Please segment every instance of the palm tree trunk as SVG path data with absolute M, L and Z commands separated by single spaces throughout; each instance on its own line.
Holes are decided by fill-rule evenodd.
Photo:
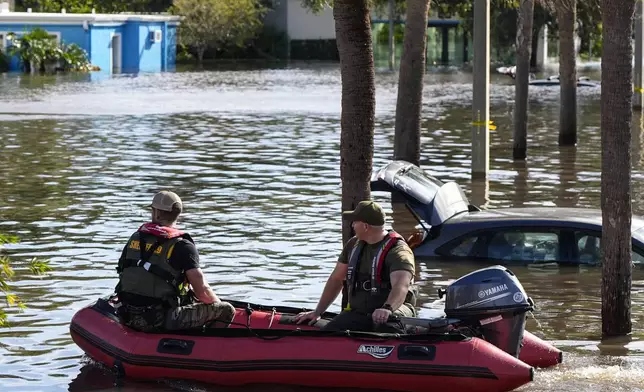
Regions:
M 197 48 L 197 62 L 199 65 L 203 64 L 203 59 L 205 51 L 206 48 L 201 46 L 200 46 L 198 47 Z
M 534 7 L 534 0 L 521 0 L 517 16 L 516 57 L 515 102 L 514 115 L 513 150 L 513 158 L 516 160 L 525 160 L 527 153 L 528 100 L 530 65 L 530 60 L 532 45 L 532 30 Z
M 631 219 L 631 151 L 632 99 L 633 68 L 632 63 L 632 22 L 635 2 L 631 0 L 601 0 L 603 33 L 602 59 L 611 61 L 602 61 L 601 68 L 602 79 L 601 92 L 601 133 L 602 155 L 601 181 L 602 235 L 602 287 L 601 291 L 602 307 L 602 333 L 604 337 L 625 335 L 631 332 L 631 280 L 632 266 Z
M 375 110 L 375 76 L 370 13 L 367 0 L 335 0 L 333 11 L 342 82 L 340 164 L 342 187 L 342 210 L 352 210 L 359 201 L 370 199 L 370 180 L 372 169 Z M 342 222 L 343 243 L 352 237 L 351 225 Z
M 560 118 L 559 145 L 574 145 L 577 141 L 577 123 L 576 119 L 577 111 L 577 93 L 576 56 L 574 44 L 576 19 L 576 0 L 559 0 L 559 6 L 557 9 L 557 18 L 559 29 L 559 55 L 560 99 Z
M 427 33 L 427 23 L 429 8 L 429 0 L 407 0 L 407 7 L 404 40 L 399 75 L 399 84 L 396 111 L 394 145 L 394 159 L 401 159 L 419 165 L 420 157 L 420 136 L 422 101 L 423 81 L 425 70 L 426 53 L 425 48 Z
M 395 48 L 394 39 L 394 31 L 395 27 L 394 23 L 395 11 L 395 0 L 389 0 L 389 17 L 388 44 L 389 70 L 393 72 L 395 65 L 395 59 L 394 46 Z

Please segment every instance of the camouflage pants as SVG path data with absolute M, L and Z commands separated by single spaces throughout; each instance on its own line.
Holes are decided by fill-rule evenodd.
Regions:
M 185 329 L 200 328 L 205 325 L 212 327 L 218 327 L 227 328 L 232 321 L 235 315 L 235 309 L 229 302 L 219 302 L 210 304 L 196 303 L 167 310 L 165 314 L 164 327 L 167 330 L 180 330 Z
M 375 325 L 370 314 L 356 311 L 343 311 L 335 317 L 320 329 L 330 331 L 341 331 L 348 330 L 374 332 L 389 333 L 404 333 L 404 326 L 399 322 L 393 322 Z M 409 304 L 404 304 L 392 313 L 394 316 L 405 317 L 416 317 L 416 310 Z
M 235 314 L 235 309 L 230 303 L 224 302 L 212 303 L 214 304 L 195 303 L 167 310 L 159 306 L 143 307 L 126 306 L 125 324 L 130 327 L 138 331 L 147 332 L 165 330 L 182 330 L 187 329 L 200 328 L 207 324 L 210 327 L 228 327 Z

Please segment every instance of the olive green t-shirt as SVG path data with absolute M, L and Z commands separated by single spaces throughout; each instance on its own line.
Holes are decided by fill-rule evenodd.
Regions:
M 399 240 L 389 251 L 384 260 L 382 271 L 390 273 L 394 271 L 403 270 L 409 271 L 412 276 L 412 281 L 415 274 L 415 259 L 412 251 L 405 241 Z M 373 259 L 376 255 L 381 247 L 386 243 L 387 237 L 380 242 L 373 244 L 365 244 L 361 252 L 357 279 L 359 281 L 370 280 L 372 263 Z M 371 293 L 363 290 L 354 290 L 350 299 L 351 309 L 371 311 L 371 309 L 365 309 L 371 297 Z M 353 237 L 347 243 L 343 249 L 337 261 L 348 265 L 352 250 L 357 241 L 357 237 Z M 383 280 L 390 280 L 383 276 Z M 381 306 L 381 303 L 376 306 Z

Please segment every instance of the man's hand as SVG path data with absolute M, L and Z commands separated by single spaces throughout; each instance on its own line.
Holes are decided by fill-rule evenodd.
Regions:
M 303 312 L 298 314 L 295 318 L 296 323 L 299 324 L 308 320 L 310 320 L 309 324 L 307 325 L 312 325 L 320 319 L 320 315 L 315 311 L 311 311 L 307 312 Z
M 386 323 L 389 318 L 393 313 L 393 312 L 387 309 L 381 308 L 375 310 L 372 314 L 372 319 L 375 324 L 382 324 Z

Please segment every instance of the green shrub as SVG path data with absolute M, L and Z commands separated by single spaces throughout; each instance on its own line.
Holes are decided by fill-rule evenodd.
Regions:
M 10 43 L 7 53 L 11 56 L 17 56 L 20 61 L 22 67 L 25 72 L 50 72 L 59 70 L 66 71 L 89 71 L 93 69 L 89 61 L 87 53 L 76 44 L 67 45 L 63 43 L 60 44 L 48 33 L 44 29 L 37 28 L 19 38 L 15 33 L 10 33 L 7 37 Z
M 0 52 L 0 73 L 9 71 L 9 58 L 1 49 Z
M 3 245 L 18 242 L 18 238 L 14 236 L 9 236 L 0 234 L 0 294 L 4 295 L 7 306 L 16 306 L 21 309 L 25 308 L 25 306 L 17 296 L 11 292 L 11 287 L 9 283 L 11 281 L 15 278 L 15 273 L 11 265 L 11 262 L 9 258 L 3 251 Z M 28 269 L 34 274 L 42 274 L 51 270 L 48 260 L 44 260 L 33 258 L 29 262 Z M 0 306 L 0 327 L 7 326 L 6 315 L 4 310 Z

